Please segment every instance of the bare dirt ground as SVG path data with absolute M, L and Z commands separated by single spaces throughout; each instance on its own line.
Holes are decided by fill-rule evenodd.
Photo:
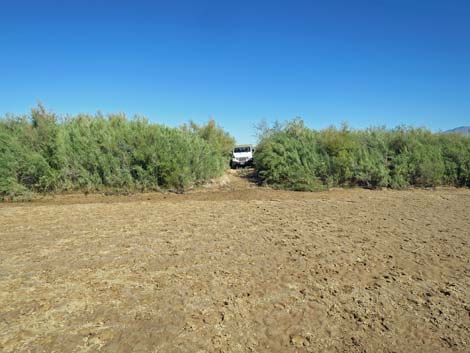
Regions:
M 470 352 L 470 189 L 450 189 L 398 191 L 339 190 L 317 193 L 296 193 L 259 188 L 232 173 L 227 176 L 222 186 L 207 186 L 205 190 L 184 194 L 146 194 L 127 196 L 67 195 L 24 204 L 0 204 L 0 352 L 381 352 Z

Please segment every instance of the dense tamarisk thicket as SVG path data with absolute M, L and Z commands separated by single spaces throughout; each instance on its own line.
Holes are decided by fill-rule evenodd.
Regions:
M 91 192 L 100 190 L 135 191 L 172 189 L 178 191 L 221 175 L 227 165 L 226 149 L 233 146 L 234 140 L 212 122 L 208 123 L 211 141 L 194 129 L 172 128 L 150 123 L 144 118 L 137 117 L 129 121 L 123 114 L 104 116 L 100 114 L 61 118 L 46 111 L 41 104 L 32 111 L 30 116 L 6 116 L 0 119 L 0 199 L 20 199 L 28 198 L 36 193 L 76 190 Z M 225 137 L 222 142 L 217 139 L 221 136 Z M 204 125 L 197 130 L 205 130 Z M 219 147 L 224 144 L 224 151 Z
M 206 125 L 201 126 L 194 122 L 195 121 L 190 121 L 189 124 L 182 125 L 181 129 L 185 131 L 192 131 L 211 144 L 211 145 L 216 151 L 219 154 L 226 156 L 228 162 L 230 158 L 235 144 L 235 140 L 229 133 L 225 131 L 219 126 L 216 123 L 213 119 L 210 119 Z
M 444 185 L 463 187 L 470 186 L 470 138 L 453 134 L 434 134 L 426 129 L 401 127 L 390 130 L 383 128 L 372 128 L 364 130 L 351 130 L 345 125 L 340 129 L 330 128 L 317 132 L 306 127 L 301 119 L 296 119 L 283 125 L 278 123 L 273 127 L 264 127 L 260 133 L 260 141 L 255 154 L 254 160 L 258 176 L 263 183 L 277 187 L 295 190 L 315 190 L 336 186 L 358 186 L 370 188 L 388 187 L 393 188 L 404 188 L 412 186 L 429 187 Z

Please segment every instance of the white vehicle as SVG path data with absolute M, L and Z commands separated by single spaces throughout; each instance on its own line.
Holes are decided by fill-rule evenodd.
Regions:
M 230 167 L 233 169 L 238 167 L 252 165 L 253 163 L 253 154 L 254 148 L 250 145 L 238 145 L 233 149 L 232 156 L 230 163 Z

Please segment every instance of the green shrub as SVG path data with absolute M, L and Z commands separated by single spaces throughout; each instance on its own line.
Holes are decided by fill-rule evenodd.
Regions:
M 172 128 L 150 123 L 144 118 L 129 120 L 122 114 L 110 115 L 106 117 L 100 114 L 94 116 L 82 115 L 61 119 L 45 110 L 40 104 L 28 117 L 6 116 L 0 120 L 0 198 L 5 199 L 32 192 L 49 192 L 69 190 L 100 190 L 108 188 L 120 190 L 151 190 L 172 189 L 181 191 L 193 185 L 221 175 L 226 167 L 226 153 L 229 143 L 233 144 L 233 140 L 219 127 L 211 123 L 201 130 Z
M 182 131 L 189 131 L 193 132 L 210 144 L 217 153 L 223 156 L 228 159 L 230 156 L 232 151 L 235 144 L 235 139 L 231 136 L 219 126 L 216 123 L 212 118 L 206 124 L 201 126 L 193 121 L 188 122 L 190 123 L 182 126 Z
M 19 158 L 22 152 L 20 146 L 15 139 L 10 136 L 6 130 L 6 126 L 2 123 L 0 126 L 0 198 L 11 198 L 20 193 L 26 190 L 23 186 L 18 183 L 17 176 L 17 171 L 19 168 Z
M 438 138 L 442 153 L 444 166 L 444 183 L 449 185 L 464 186 L 470 186 L 470 138 L 462 138 L 461 136 L 452 134 L 441 134 Z
M 258 175 L 262 182 L 287 189 L 308 190 L 324 187 L 339 186 L 360 186 L 370 188 L 384 187 L 403 188 L 411 186 L 430 187 L 441 185 L 470 186 L 470 138 L 454 135 L 432 134 L 429 130 L 401 127 L 391 130 L 376 128 L 364 130 L 351 130 L 345 124 L 340 130 L 332 127 L 318 132 L 305 127 L 301 120 L 297 119 L 284 125 L 277 124 L 272 128 L 263 128 L 254 159 Z
M 257 147 L 254 159 L 258 175 L 263 182 L 269 184 L 295 190 L 310 190 L 317 189 L 320 185 L 318 175 L 322 168 L 316 147 L 317 143 L 315 133 L 305 128 L 301 120 L 295 120 L 282 128 L 267 131 Z

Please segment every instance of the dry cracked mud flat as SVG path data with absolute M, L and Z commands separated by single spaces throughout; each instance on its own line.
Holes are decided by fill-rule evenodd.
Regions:
M 230 175 L 225 186 L 182 195 L 166 194 L 146 194 L 130 196 L 66 196 L 25 204 L 0 204 L 0 352 L 470 352 L 470 189 L 450 189 L 398 191 L 338 190 L 316 193 L 294 193 L 251 187 L 247 182 Z

